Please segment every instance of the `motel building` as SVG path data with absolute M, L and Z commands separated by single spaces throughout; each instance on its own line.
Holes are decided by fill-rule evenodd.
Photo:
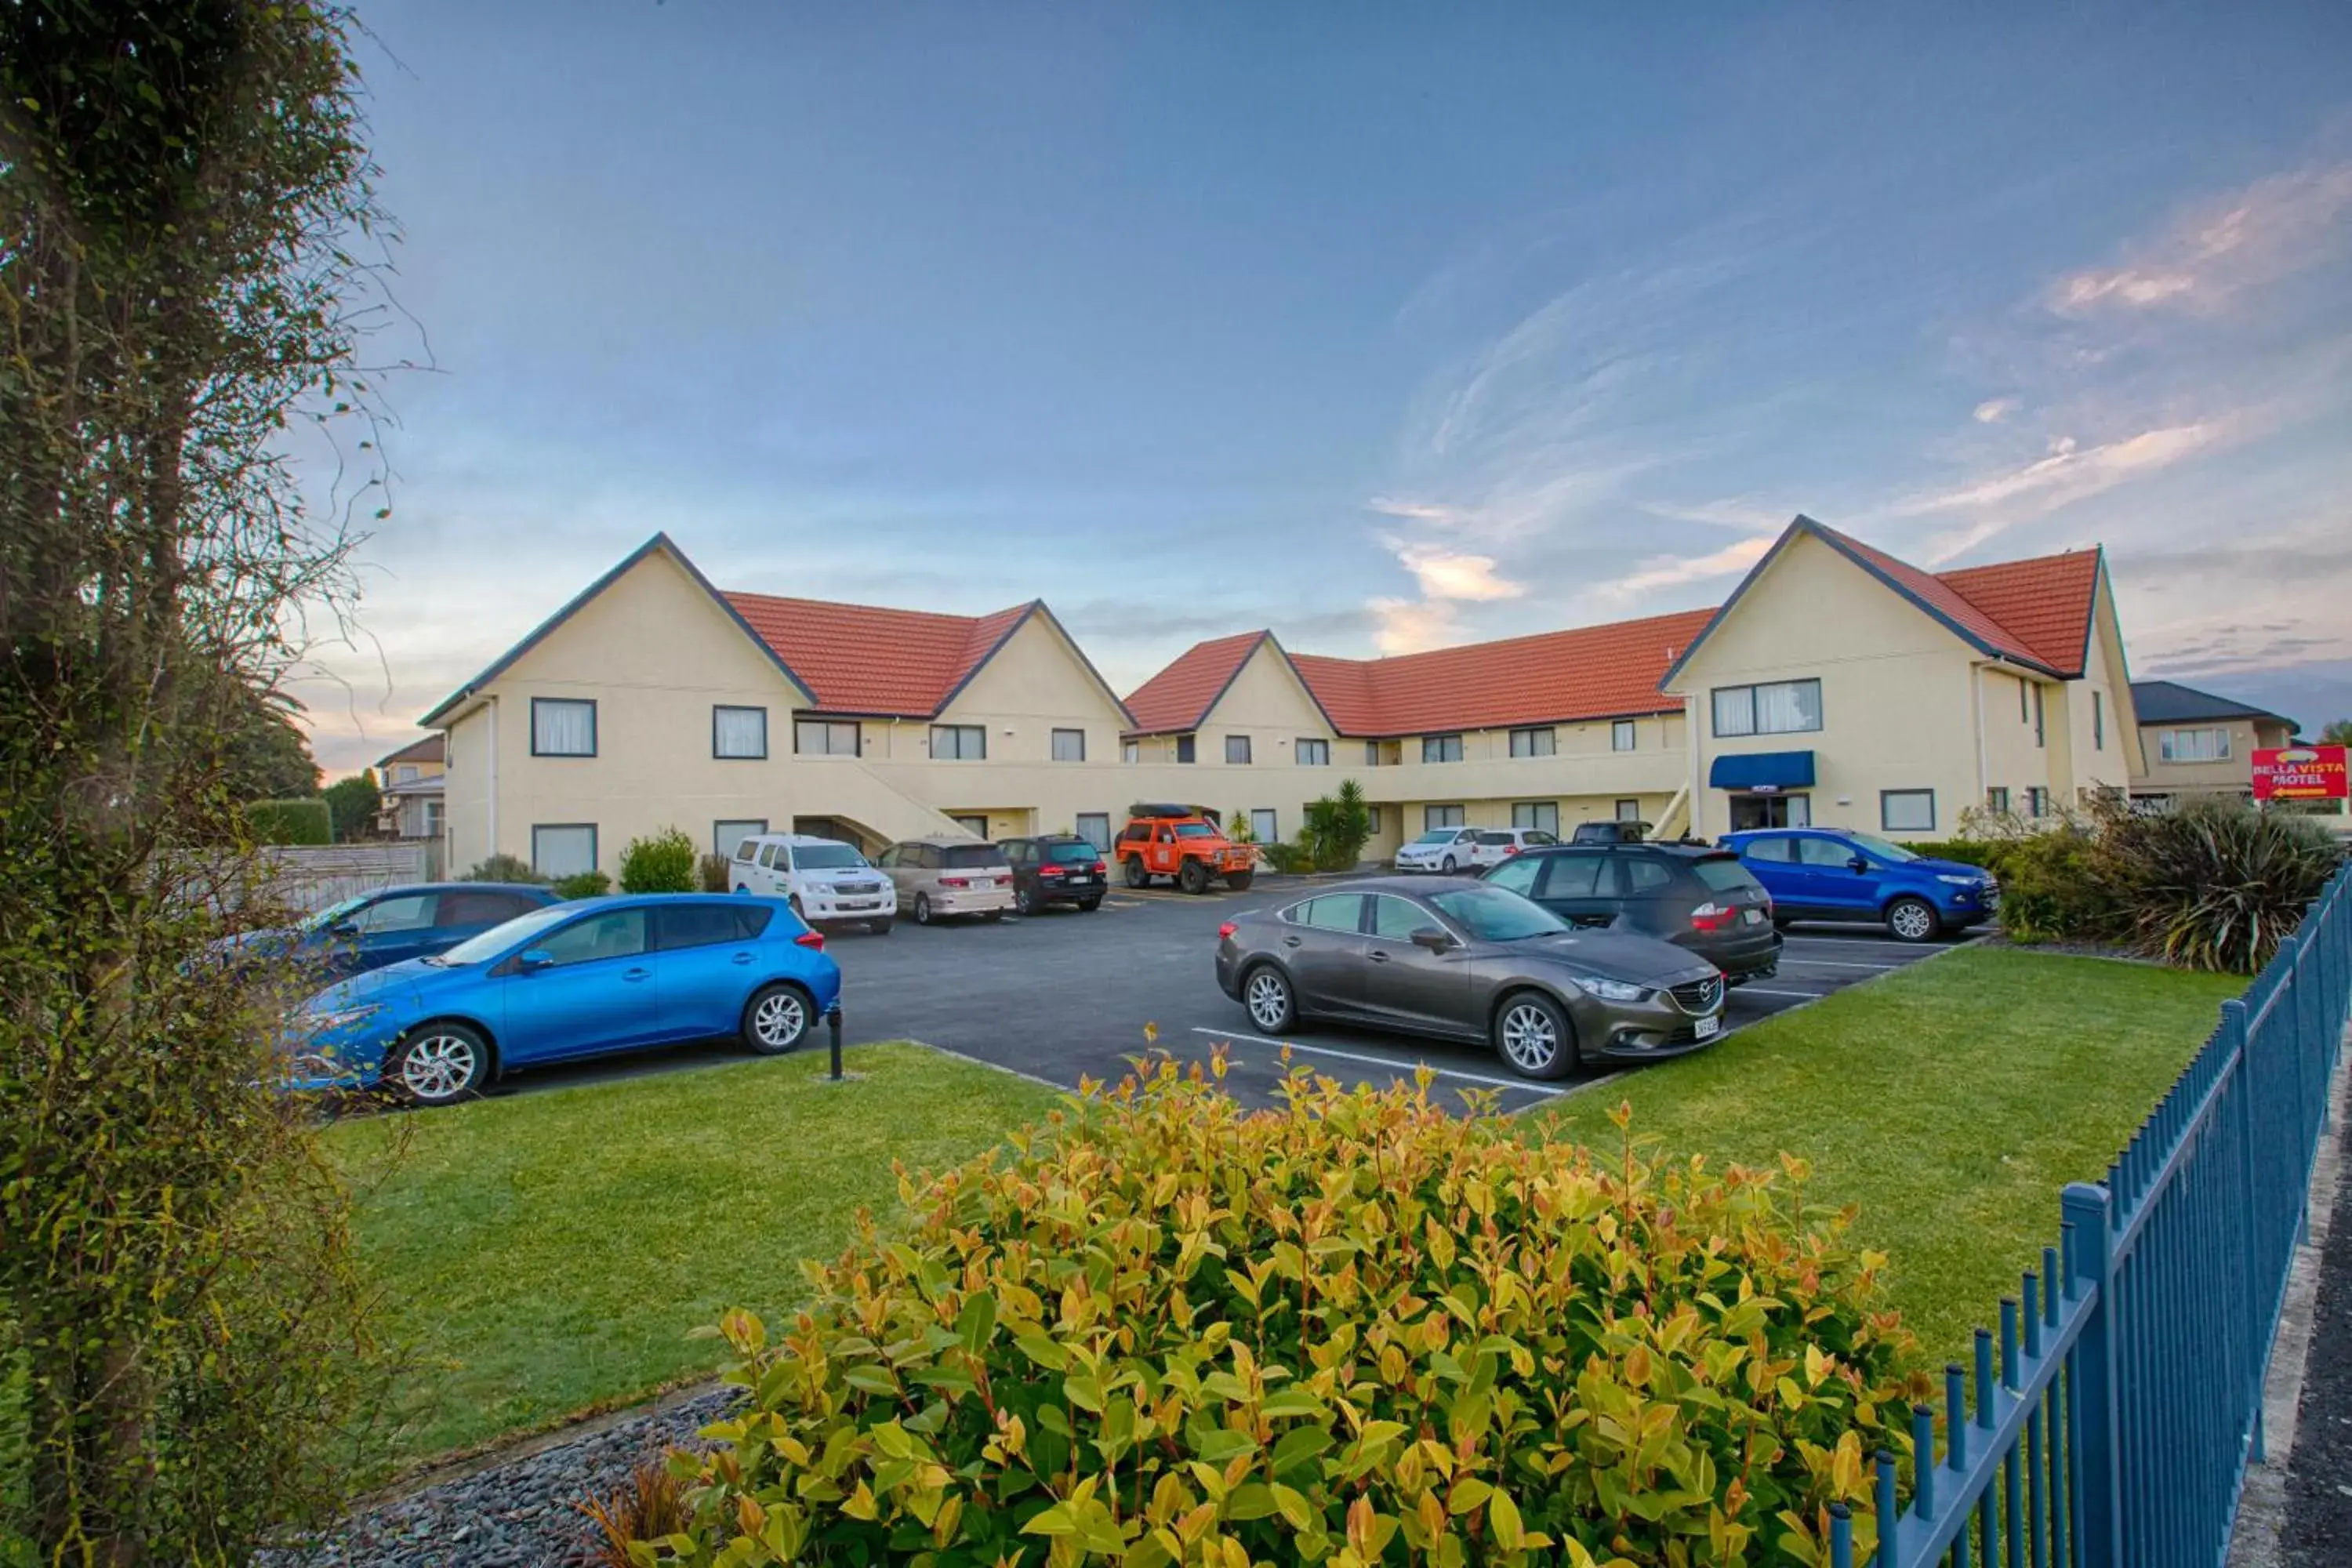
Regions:
M 1585 820 L 1639 819 L 1666 836 L 1780 824 L 1852 826 L 1898 839 L 1945 837 L 1979 803 L 2032 816 L 2142 778 L 2141 737 L 2102 553 L 2095 550 L 1931 574 L 1800 517 L 1722 606 L 1367 661 L 1291 652 L 1267 629 L 1202 642 L 1122 699 L 1043 601 L 974 617 L 721 591 L 666 535 L 648 540 L 422 720 L 444 737 L 447 863 L 462 869 L 499 850 L 555 876 L 593 868 L 614 874 L 627 841 L 676 825 L 719 853 L 747 833 L 794 830 L 879 846 L 925 835 L 1076 832 L 1107 847 L 1132 801 L 1188 801 L 1247 822 L 1260 840 L 1294 836 L 1307 803 L 1355 779 L 1375 809 L 1375 858 L 1433 826 L 1520 826 L 1565 835 Z

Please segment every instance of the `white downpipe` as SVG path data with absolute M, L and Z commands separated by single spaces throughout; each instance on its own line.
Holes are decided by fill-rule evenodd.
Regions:
M 1985 665 L 1972 665 L 1971 706 L 1976 742 L 1976 804 L 1982 806 L 1989 799 L 1989 763 L 1981 683 Z
M 1689 758 L 1689 775 L 1685 786 L 1690 835 L 1696 839 L 1706 837 L 1701 815 L 1702 791 L 1701 732 L 1699 727 L 1698 700 L 1696 694 L 1685 695 L 1685 731 L 1686 752 Z
M 488 835 L 485 858 L 498 854 L 499 846 L 499 741 L 498 725 L 499 700 L 496 696 L 488 697 L 488 764 L 486 772 L 486 820 Z

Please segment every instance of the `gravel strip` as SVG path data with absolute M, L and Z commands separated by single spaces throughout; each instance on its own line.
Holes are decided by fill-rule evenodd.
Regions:
M 564 1440 L 373 1506 L 306 1547 L 268 1551 L 257 1557 L 253 1568 L 571 1568 L 586 1562 L 593 1529 L 575 1505 L 618 1488 L 640 1462 L 668 1447 L 696 1447 L 696 1431 L 724 1415 L 740 1394 L 719 1387 L 679 1403 L 620 1419 L 578 1437 Z

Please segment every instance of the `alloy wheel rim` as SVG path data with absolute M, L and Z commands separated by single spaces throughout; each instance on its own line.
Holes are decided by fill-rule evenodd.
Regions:
M 1286 1011 L 1287 998 L 1282 983 L 1272 974 L 1260 974 L 1253 980 L 1249 988 L 1249 1006 L 1253 1018 L 1261 1027 L 1273 1028 L 1280 1025 Z
M 1540 1008 L 1524 1003 L 1508 1010 L 1503 1021 L 1502 1042 L 1505 1053 L 1514 1064 L 1528 1070 L 1540 1070 L 1550 1066 L 1559 1053 L 1558 1035 L 1549 1017 Z
M 1927 934 L 1929 921 L 1924 911 L 1915 905 L 1907 904 L 1895 910 L 1894 921 L 1898 933 L 1915 941 Z
M 774 1046 L 787 1045 L 797 1039 L 804 1028 L 805 1016 L 798 998 L 787 994 L 779 994 L 763 999 L 754 1014 L 753 1029 L 764 1045 Z
M 415 1042 L 404 1056 L 399 1071 L 404 1088 L 421 1100 L 445 1099 L 462 1090 L 473 1079 L 478 1062 L 471 1043 L 454 1035 L 434 1035 Z
M 915 905 L 915 915 L 919 924 L 929 924 L 931 920 L 931 906 L 927 895 L 919 895 Z

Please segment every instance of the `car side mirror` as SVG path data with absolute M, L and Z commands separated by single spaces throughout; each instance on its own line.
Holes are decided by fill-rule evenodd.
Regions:
M 1864 857 L 1857 855 L 1848 860 L 1849 868 L 1858 874 L 1868 872 L 1871 868 L 1871 862 Z
M 517 973 L 530 973 L 553 967 L 554 962 L 550 953 L 541 949 L 531 949 L 520 953 L 516 961 Z
M 338 938 L 352 938 L 360 935 L 359 929 L 355 922 L 348 921 L 339 921 L 327 928 L 327 935 Z
M 1450 933 L 1439 927 L 1430 926 L 1417 929 L 1411 933 L 1410 939 L 1414 945 L 1435 953 L 1442 953 L 1450 950 L 1455 945 L 1454 940 Z

